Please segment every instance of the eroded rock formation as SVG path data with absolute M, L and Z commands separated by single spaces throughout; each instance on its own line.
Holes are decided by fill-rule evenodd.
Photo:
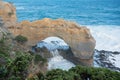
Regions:
M 0 40 L 2 38 L 3 34 L 9 33 L 8 28 L 10 28 L 15 27 L 17 23 L 16 22 L 17 19 L 16 14 L 16 8 L 11 4 L 7 2 L 3 2 L 2 0 L 0 2 Z
M 39 42 L 39 41 L 51 36 L 54 36 L 62 38 L 71 48 L 75 58 L 76 58 L 76 60 L 80 62 L 84 65 L 91 66 L 93 61 L 93 53 L 95 46 L 95 41 L 91 34 L 90 33 L 89 29 L 85 27 L 80 26 L 73 22 L 66 21 L 61 19 L 53 20 L 48 18 L 42 19 L 44 20 L 39 20 L 31 22 L 27 21 L 23 21 L 19 23 L 16 23 L 16 11 L 14 7 L 11 4 L 7 3 L 0 2 L 0 16 L 4 22 L 4 23 L 8 23 L 7 24 L 8 28 L 15 36 L 20 34 L 21 35 L 26 36 L 28 39 L 28 46 L 32 46 Z M 9 22 L 10 24 L 9 26 L 8 24 Z
M 11 4 L 7 2 L 0 1 L 0 21 L 2 18 L 2 25 L 4 22 L 4 26 L 7 27 L 12 27 L 16 25 L 16 19 L 17 21 L 16 12 L 16 8 Z M 1 24 L 1 23 L 0 22 L 0 24 Z

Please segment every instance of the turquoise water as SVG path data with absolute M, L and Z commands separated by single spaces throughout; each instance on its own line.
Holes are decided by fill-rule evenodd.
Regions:
M 120 25 L 120 0 L 5 0 L 11 2 L 16 6 L 17 10 L 18 21 L 26 20 L 30 20 L 31 21 L 41 19 L 46 17 L 54 19 L 61 18 L 78 22 L 79 24 L 88 25 Z
M 120 51 L 120 14 L 120 0 L 4 0 L 13 3 L 16 7 L 18 20 L 19 22 L 25 20 L 31 20 L 29 21 L 38 20 L 44 18 L 53 18 L 51 19 L 63 18 L 66 20 L 74 21 L 80 24 L 80 25 L 84 25 L 90 28 L 91 32 L 94 37 L 96 41 L 96 49 L 101 50 L 116 51 Z

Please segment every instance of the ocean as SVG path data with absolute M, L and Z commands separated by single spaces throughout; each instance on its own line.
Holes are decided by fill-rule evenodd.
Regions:
M 20 22 L 24 20 L 31 20 L 29 21 L 37 20 L 45 18 L 50 18 L 55 19 L 62 18 L 66 20 L 77 22 L 78 24 L 83 25 L 89 28 L 96 41 L 96 49 L 101 50 L 113 51 L 117 51 L 120 52 L 120 0 L 4 0 L 13 3 L 16 7 L 17 12 L 18 22 Z

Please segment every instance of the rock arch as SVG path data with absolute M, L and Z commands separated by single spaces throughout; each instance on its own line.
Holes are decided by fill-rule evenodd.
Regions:
M 14 29 L 10 29 L 10 30 L 13 34 L 18 35 L 20 34 L 25 36 L 28 37 L 28 45 L 31 46 L 35 45 L 39 41 L 51 36 L 54 36 L 62 38 L 71 48 L 73 52 L 75 57 L 78 58 L 78 62 L 82 61 L 83 63 L 81 64 L 86 65 L 92 65 L 93 53 L 95 46 L 95 41 L 91 34 L 90 33 L 89 29 L 85 27 L 80 26 L 73 22 L 66 21 L 61 19 L 53 20 L 52 20 L 48 18 L 44 18 L 46 19 L 31 22 L 27 21 L 24 21 L 18 24 L 17 26 L 18 27 Z
M 41 40 L 45 39 L 47 37 L 53 36 L 57 36 L 63 38 L 67 44 L 69 44 L 74 54 L 75 59 L 76 59 L 84 65 L 86 65 L 91 66 L 92 64 L 93 57 L 93 53 L 95 46 L 95 40 L 90 33 L 89 29 L 85 27 L 77 25 L 76 23 L 68 21 L 62 20 L 63 19 L 52 20 L 48 18 L 31 22 L 27 21 L 23 21 L 19 23 L 15 20 L 17 20 L 16 16 L 16 12 L 15 8 L 12 4 L 5 2 L 0 1 L 0 17 L 2 18 L 5 25 L 4 26 L 8 28 L 8 30 L 12 32 L 14 35 L 18 35 L 20 34 L 27 37 L 29 41 L 27 42 L 28 46 L 32 46 L 34 45 Z M 8 15 L 9 14 L 11 15 Z

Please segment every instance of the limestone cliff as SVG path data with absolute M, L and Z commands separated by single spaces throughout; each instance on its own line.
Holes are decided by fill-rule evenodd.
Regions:
M 16 25 L 16 19 L 17 21 L 16 12 L 16 8 L 11 4 L 7 2 L 0 1 L 0 21 L 2 18 L 2 23 L 3 23 L 5 27 L 12 27 Z
M 44 19 L 31 22 L 27 21 L 23 21 L 19 23 L 16 23 L 16 11 L 13 5 L 10 4 L 5 2 L 6 3 L 0 2 L 0 16 L 7 27 L 15 36 L 20 34 L 21 35 L 26 36 L 28 38 L 28 42 L 27 44 L 29 47 L 34 45 L 41 40 L 42 40 L 48 37 L 53 36 L 59 37 L 63 39 L 66 43 L 68 43 L 71 48 L 75 58 L 84 65 L 92 66 L 93 57 L 93 53 L 95 46 L 95 40 L 90 33 L 90 30 L 87 28 L 83 26 L 80 26 L 73 22 L 62 20 L 64 19 L 58 19 L 54 20 L 47 18 Z M 11 23 L 10 24 L 10 25 L 7 24 Z

